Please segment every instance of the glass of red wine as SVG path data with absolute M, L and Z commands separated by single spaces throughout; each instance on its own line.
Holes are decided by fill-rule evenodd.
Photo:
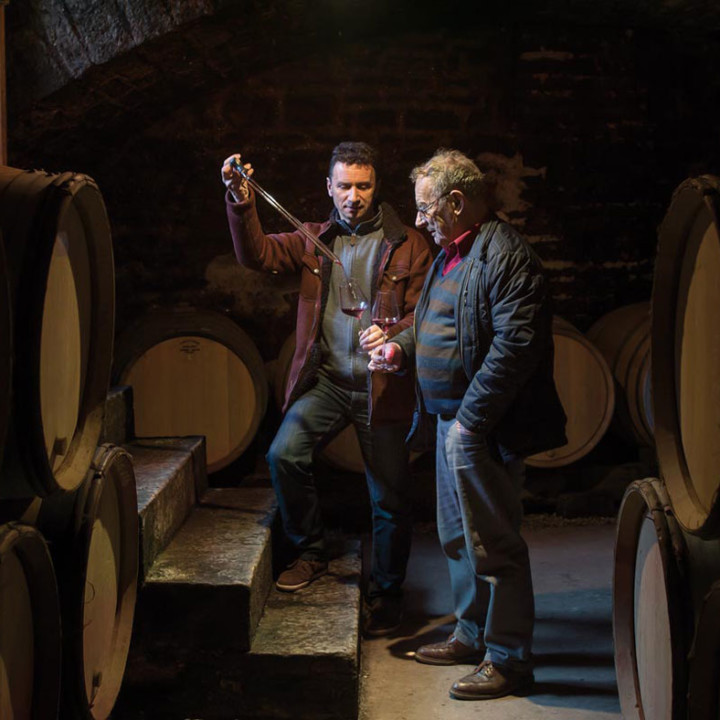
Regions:
M 395 293 L 391 291 L 378 291 L 372 309 L 372 322 L 382 330 L 383 334 L 382 353 L 381 357 L 384 357 L 385 344 L 388 330 L 399 321 L 400 317 L 399 313 L 399 309 Z M 389 365 L 383 361 L 375 363 L 381 368 L 389 369 Z
M 362 328 L 362 315 L 368 308 L 369 304 L 359 285 L 358 281 L 352 278 L 345 278 L 339 285 L 340 306 L 343 313 L 349 316 L 357 319 L 361 330 Z M 355 351 L 362 353 L 362 349 L 358 346 Z

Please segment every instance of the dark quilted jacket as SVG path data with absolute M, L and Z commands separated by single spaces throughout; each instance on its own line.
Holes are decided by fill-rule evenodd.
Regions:
M 492 435 L 507 453 L 526 456 L 564 445 L 566 417 L 556 390 L 553 373 L 554 349 L 552 333 L 552 314 L 547 282 L 539 259 L 519 233 L 507 223 L 492 221 L 482 225 L 470 251 L 462 263 L 463 275 L 456 303 L 456 326 L 464 369 L 469 383 L 456 418 L 468 429 Z M 414 353 L 414 334 L 411 329 L 396 338 L 411 359 Z M 427 305 L 429 288 L 425 286 L 416 309 L 416 318 L 420 320 Z M 420 425 L 422 410 L 420 401 L 414 426 Z M 434 262 L 439 265 L 445 257 L 442 253 Z

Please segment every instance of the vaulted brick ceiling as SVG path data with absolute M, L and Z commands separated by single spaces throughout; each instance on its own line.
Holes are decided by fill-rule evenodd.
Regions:
M 42 131 L 43 111 L 51 113 L 53 124 L 63 120 L 55 116 L 54 109 L 71 101 L 82 116 L 95 106 L 120 107 L 130 111 L 141 104 L 148 113 L 178 92 L 191 92 L 196 87 L 221 82 L 228 73 L 263 67 L 317 48 L 372 36 L 414 30 L 466 28 L 474 25 L 543 22 L 653 29 L 684 39 L 688 47 L 701 52 L 704 42 L 713 42 L 720 33 L 720 3 L 710 0 L 518 0 L 511 3 L 495 0 L 476 3 L 454 0 L 439 3 L 428 0 L 277 0 L 273 2 L 256 0 L 120 0 L 110 3 L 99 0 L 12 0 L 6 9 L 9 113 L 11 120 L 26 121 L 32 105 L 40 112 L 34 116 L 35 134 Z M 77 86 L 77 90 L 57 93 L 67 87 Z

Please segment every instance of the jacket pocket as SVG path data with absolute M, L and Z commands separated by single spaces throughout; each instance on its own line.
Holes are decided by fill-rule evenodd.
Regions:
M 410 276 L 409 268 L 402 266 L 391 266 L 386 269 L 383 274 L 380 290 L 394 292 L 397 299 L 401 316 L 405 312 L 404 308 L 405 304 L 405 294 L 408 280 Z
M 398 265 L 388 267 L 384 272 L 383 278 L 385 282 L 391 283 L 392 285 L 396 285 L 400 283 L 406 282 L 410 274 L 409 271 L 409 267 Z

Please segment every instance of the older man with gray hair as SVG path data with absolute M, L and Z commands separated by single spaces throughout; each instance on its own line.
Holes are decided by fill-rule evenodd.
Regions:
M 565 415 L 554 386 L 552 320 L 548 285 L 538 257 L 515 229 L 495 216 L 491 182 L 468 157 L 455 150 L 439 150 L 432 158 L 412 171 L 417 209 L 416 227 L 426 228 L 442 249 L 430 270 L 415 311 L 415 324 L 373 352 L 370 367 L 393 372 L 414 362 L 417 370 L 418 402 L 411 439 L 421 437 L 430 420 L 436 422 L 436 466 L 438 534 L 449 568 L 456 625 L 448 640 L 419 647 L 414 657 L 421 663 L 440 665 L 463 663 L 475 658 L 482 660 L 474 672 L 456 681 L 449 690 L 452 698 L 478 700 L 528 692 L 533 682 L 531 647 L 534 622 L 534 600 L 527 545 L 519 533 L 523 509 L 520 498 L 526 456 L 565 444 Z

